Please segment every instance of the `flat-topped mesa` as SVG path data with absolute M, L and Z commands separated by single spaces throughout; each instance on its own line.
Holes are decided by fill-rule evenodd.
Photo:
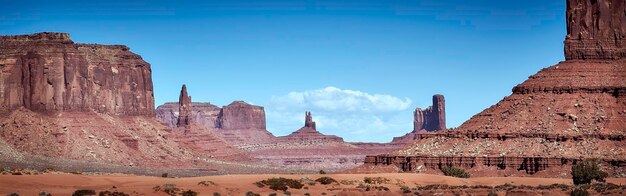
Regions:
M 191 123 L 192 119 L 191 117 L 192 113 L 192 105 L 191 96 L 188 96 L 187 90 L 185 84 L 183 84 L 180 94 L 179 99 L 179 112 L 177 124 L 177 127 L 181 127 L 190 128 Z
M 626 57 L 626 2 L 623 0 L 567 0 L 567 9 L 566 13 L 567 23 L 567 35 L 564 44 L 564 52 L 566 60 L 583 59 L 617 59 Z
M 251 105 L 243 101 L 235 101 L 230 104 L 226 106 L 222 107 L 217 119 L 217 128 L 229 130 L 230 129 L 266 129 L 265 115 L 264 108 L 260 106 Z
M 68 33 L 38 33 L 29 35 L 0 36 L 0 111 L 4 112 L 11 111 L 23 107 L 36 112 L 49 113 L 68 111 L 85 112 L 96 111 L 94 112 L 118 115 L 135 115 L 154 116 L 154 98 L 150 64 L 144 61 L 140 56 L 129 51 L 128 47 L 116 45 L 76 44 L 70 40 Z
M 305 112 L 305 125 L 303 126 L 311 128 L 314 130 L 316 130 L 316 125 L 315 121 L 312 120 L 312 117 L 311 112 L 307 112 L 309 111 Z
M 444 130 L 446 129 L 445 110 L 445 99 L 443 95 L 438 94 L 433 96 L 433 106 L 429 106 L 426 110 L 422 110 L 418 107 L 414 112 L 414 131 L 418 131 L 422 130 L 431 131 Z

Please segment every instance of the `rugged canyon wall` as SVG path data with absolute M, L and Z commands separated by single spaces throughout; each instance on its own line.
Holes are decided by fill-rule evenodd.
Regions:
M 567 20 L 567 34 L 564 42 L 565 46 L 564 52 L 566 60 L 583 59 L 618 59 L 626 56 L 626 19 L 624 11 L 626 8 L 626 2 L 622 0 L 567 0 L 566 16 Z
M 5 36 L 0 36 L 0 111 L 8 112 L 23 107 L 33 111 L 46 113 L 68 111 L 90 111 L 118 115 L 139 115 L 150 116 L 154 115 L 154 99 L 150 65 L 139 56 L 131 52 L 128 47 L 120 45 L 75 44 L 66 33 L 38 33 L 29 35 Z

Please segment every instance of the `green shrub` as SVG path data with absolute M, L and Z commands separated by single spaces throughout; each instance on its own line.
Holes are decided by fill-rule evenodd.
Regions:
M 408 186 L 404 186 L 404 185 L 399 188 L 401 189 L 403 193 L 411 193 L 411 191 L 409 187 Z
M 96 195 L 96 191 L 94 190 L 80 189 L 82 190 L 77 190 L 71 195 L 74 196 L 89 196 Z
M 323 170 L 319 170 L 319 174 L 325 174 L 327 173 Z
M 381 184 L 388 183 L 392 180 L 386 179 L 388 178 L 378 177 L 364 177 L 364 179 L 363 181 L 368 184 Z
M 129 194 L 122 192 L 112 191 L 114 192 L 108 191 L 103 191 L 99 193 L 99 196 L 129 196 Z
M 333 183 L 338 183 L 335 179 L 328 177 L 321 177 L 317 179 L 314 181 L 321 183 L 319 184 L 327 185 Z
M 190 190 L 188 190 L 183 192 L 182 191 L 181 196 L 197 196 L 198 194 L 197 192 Z
M 248 191 L 247 193 L 246 191 L 246 196 L 260 196 L 260 194 L 252 192 L 253 191 Z
M 39 196 L 52 196 L 50 193 L 43 191 L 39 193 Z
M 177 188 L 175 184 L 164 184 L 162 188 L 160 189 L 164 192 L 171 196 L 173 196 L 177 195 L 177 194 L 180 190 L 181 189 Z
M 578 187 L 576 188 L 574 188 L 570 193 L 571 196 L 588 196 L 590 195 L 588 191 L 585 189 Z
M 460 168 L 456 168 L 451 166 L 445 166 L 441 168 L 441 171 L 445 174 L 443 175 L 450 176 L 460 178 L 469 178 L 470 176 L 470 174 Z
M 305 185 L 300 182 L 300 181 L 292 179 L 282 178 L 284 177 L 281 177 L 277 178 L 272 178 L 261 181 L 262 184 L 269 186 L 270 189 L 274 190 L 278 190 L 285 191 L 289 188 L 300 189 Z M 257 184 L 259 183 L 254 183 Z
M 600 182 L 604 182 L 606 177 L 609 175 L 605 172 L 600 170 L 600 168 L 597 159 L 586 159 L 572 166 L 572 175 L 573 181 L 575 185 L 588 184 L 595 180 Z
M 258 187 L 261 188 L 265 187 L 265 183 L 264 185 L 263 181 L 261 181 L 253 183 Z
M 197 184 L 199 185 L 206 186 L 215 185 L 217 184 L 212 181 L 202 181 Z

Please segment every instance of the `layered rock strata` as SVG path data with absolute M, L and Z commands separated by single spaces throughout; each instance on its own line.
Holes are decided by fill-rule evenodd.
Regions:
M 131 52 L 128 47 L 120 45 L 75 44 L 66 33 L 36 33 L 38 34 L 11 36 L 0 36 L 0 111 L 8 112 L 23 107 L 33 111 L 46 113 L 68 111 L 88 112 L 92 111 L 116 115 L 135 115 L 154 116 L 154 99 L 150 65 L 139 56 Z
M 523 157 L 531 157 L 535 160 L 574 160 L 586 158 L 596 158 L 604 160 L 603 167 L 611 168 L 613 176 L 626 176 L 624 169 L 626 126 L 626 60 L 624 56 L 625 47 L 623 39 L 626 17 L 626 9 L 624 0 L 568 0 L 567 15 L 568 34 L 565 43 L 565 54 L 567 60 L 543 69 L 512 89 L 512 94 L 494 105 L 477 114 L 457 128 L 435 133 L 424 133 L 414 134 L 415 142 L 404 149 L 387 156 L 392 157 L 423 157 L 437 159 L 441 157 L 481 157 L 510 158 L 512 166 L 516 165 L 521 170 L 527 170 L 519 160 L 532 161 Z M 568 161 L 568 165 L 574 162 Z
M 567 17 L 567 34 L 564 43 L 564 51 L 566 60 L 583 59 L 618 59 L 626 56 L 626 19 L 624 10 L 626 10 L 626 3 L 622 0 L 567 0 L 566 19 Z
M 443 157 L 421 156 L 395 156 L 379 155 L 377 156 L 367 156 L 365 159 L 365 164 L 370 165 L 392 165 L 397 166 L 402 172 L 426 172 L 426 170 L 432 170 L 437 171 L 444 167 L 449 167 L 464 168 L 470 171 L 474 168 L 479 168 L 474 176 L 481 176 L 479 171 L 490 170 L 487 168 L 492 168 L 492 170 L 501 171 L 523 172 L 523 174 L 532 175 L 539 173 L 545 176 L 557 176 L 563 174 L 563 171 L 568 171 L 571 166 L 582 160 L 581 159 L 571 158 L 554 158 L 532 157 L 505 157 L 501 156 L 493 157 L 486 156 L 482 157 Z M 609 171 L 613 176 L 619 176 L 619 173 L 624 172 L 624 167 L 626 167 L 626 161 L 613 159 L 602 159 L 600 162 L 608 167 L 604 169 Z

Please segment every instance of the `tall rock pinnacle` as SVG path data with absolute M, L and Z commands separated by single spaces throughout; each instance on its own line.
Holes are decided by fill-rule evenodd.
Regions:
M 311 128 L 314 130 L 316 130 L 316 125 L 315 121 L 312 120 L 312 117 L 311 112 L 305 112 L 305 125 L 303 126 Z
M 189 128 L 191 121 L 192 106 L 191 103 L 191 96 L 188 96 L 187 90 L 185 84 L 183 84 L 180 94 L 179 99 L 179 114 L 178 118 L 177 127 L 182 127 Z
M 443 130 L 446 129 L 445 108 L 445 100 L 443 95 L 438 94 L 433 96 L 433 105 L 423 110 L 417 107 L 414 112 L 414 131 L 424 130 L 429 131 Z

